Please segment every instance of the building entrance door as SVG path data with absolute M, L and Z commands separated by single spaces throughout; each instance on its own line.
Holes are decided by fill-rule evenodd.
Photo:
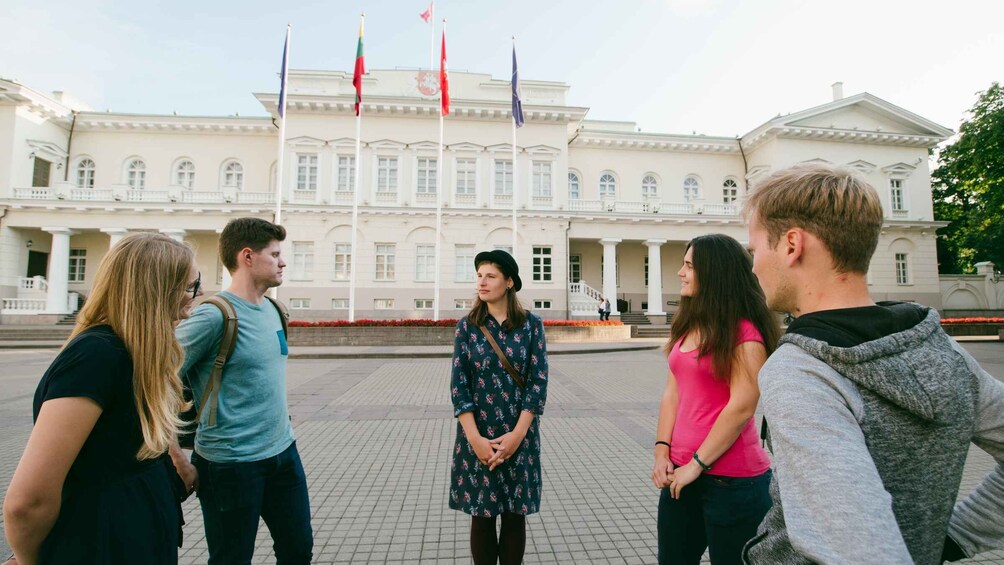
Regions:
M 48 259 L 49 255 L 48 253 L 33 251 L 29 251 L 28 262 L 26 277 L 31 278 L 37 276 L 45 277 L 47 274 Z

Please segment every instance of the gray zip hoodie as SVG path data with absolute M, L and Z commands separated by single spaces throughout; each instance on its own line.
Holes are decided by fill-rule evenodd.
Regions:
M 968 556 L 1004 545 L 1004 384 L 989 375 L 941 329 L 937 311 L 906 304 L 880 305 L 919 318 L 915 325 L 850 347 L 836 347 L 823 340 L 789 332 L 759 373 L 762 407 L 768 423 L 774 466 L 771 494 L 775 504 L 744 551 L 744 560 L 752 564 L 801 563 L 866 564 L 939 564 L 947 532 Z M 955 506 L 966 456 L 971 441 L 995 457 L 997 467 L 967 499 Z

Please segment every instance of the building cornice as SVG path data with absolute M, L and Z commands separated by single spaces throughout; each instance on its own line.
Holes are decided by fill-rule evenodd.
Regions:
M 577 136 L 570 142 L 569 147 L 634 150 L 644 150 L 664 152 L 730 153 L 739 153 L 738 141 L 734 138 L 706 136 L 700 135 L 695 136 L 662 134 L 580 130 Z
M 15 82 L 0 79 L 0 106 L 7 105 L 12 105 L 25 108 L 29 111 L 38 115 L 45 119 L 56 123 L 68 128 L 70 124 L 70 119 L 73 109 L 58 102 L 47 96 Z
M 102 131 L 156 133 L 188 133 L 234 135 L 263 135 L 272 136 L 277 135 L 277 130 L 269 117 L 219 117 L 175 116 L 88 112 L 78 114 L 75 128 L 79 131 L 102 132 Z

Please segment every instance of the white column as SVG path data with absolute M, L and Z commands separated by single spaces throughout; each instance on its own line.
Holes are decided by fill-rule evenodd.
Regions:
M 645 241 L 645 245 L 648 246 L 648 308 L 646 312 L 647 315 L 664 315 L 662 293 L 661 254 L 661 245 L 665 244 L 668 240 L 655 240 L 651 239 Z
M 610 301 L 611 307 L 611 315 L 617 315 L 620 313 L 617 308 L 616 257 L 616 245 L 622 241 L 621 239 L 604 238 L 599 241 L 603 246 L 603 286 L 602 291 L 604 298 Z
M 100 231 L 109 235 L 110 239 L 109 249 L 113 247 L 124 237 L 130 232 L 124 228 L 101 228 Z
M 48 285 L 46 309 L 45 314 L 63 314 L 70 313 L 67 309 L 70 241 L 70 237 L 74 232 L 68 228 L 56 227 L 47 227 L 42 230 L 52 234 L 52 241 L 49 258 L 48 273 Z
M 225 290 L 231 286 L 233 280 L 231 274 L 227 268 L 225 264 L 224 265 L 221 260 L 222 275 L 221 282 L 221 290 Z M 219 236 L 217 242 L 217 257 L 219 257 Z M 216 230 L 216 232 L 218 235 L 222 233 L 223 229 L 221 228 Z
M 184 229 L 168 228 L 158 230 L 160 233 L 166 235 L 179 242 L 183 243 L 186 235 L 186 231 Z

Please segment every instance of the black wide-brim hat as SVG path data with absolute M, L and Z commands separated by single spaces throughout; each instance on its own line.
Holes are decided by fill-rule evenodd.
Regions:
M 497 265 L 504 276 L 513 280 L 513 289 L 516 293 L 522 288 L 522 282 L 518 273 L 519 270 L 518 265 L 511 255 L 505 251 L 500 249 L 490 251 L 485 251 L 477 254 L 474 261 L 476 269 L 481 264 L 485 262 L 489 262 Z

